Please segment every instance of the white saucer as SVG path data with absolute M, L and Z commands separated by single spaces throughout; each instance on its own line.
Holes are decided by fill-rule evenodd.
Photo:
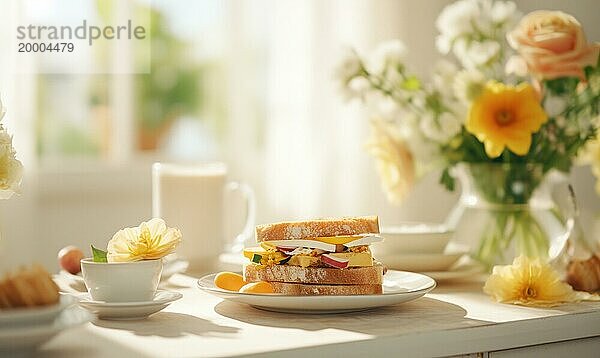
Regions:
M 53 279 L 58 286 L 59 286 L 60 292 L 65 293 L 71 294 L 72 293 L 87 292 L 87 288 L 85 285 L 83 278 L 80 274 L 72 274 L 62 269 L 58 274 L 53 274 Z
M 482 267 L 474 266 L 469 266 L 465 267 L 461 267 L 445 271 L 422 272 L 422 273 L 431 277 L 440 282 L 445 281 L 454 281 L 471 279 L 480 277 L 485 272 Z
M 206 292 L 229 301 L 247 304 L 260 309 L 271 311 L 291 313 L 338 313 L 358 311 L 406 302 L 419 298 L 434 288 L 436 284 L 434 280 L 427 276 L 417 273 L 388 270 L 384 277 L 383 294 L 375 295 L 328 296 L 292 296 L 272 294 L 258 294 L 242 293 L 220 289 L 214 285 L 215 274 L 205 276 L 198 281 L 198 287 Z
M 41 324 L 39 323 L 23 325 L 13 325 L 0 328 L 0 357 L 10 357 L 33 352 L 36 348 L 53 337 L 60 332 L 64 330 L 90 321 L 94 316 L 76 306 L 71 306 L 63 310 L 53 321 Z
M 52 321 L 65 309 L 76 302 L 76 299 L 68 295 L 61 295 L 58 303 L 53 305 L 28 308 L 20 308 L 0 310 L 0 329 L 6 326 L 48 323 Z
M 145 318 L 152 314 L 160 311 L 166 307 L 171 303 L 183 297 L 182 293 L 163 290 L 158 290 L 155 295 L 153 301 L 131 302 L 112 302 L 96 301 L 92 300 L 88 293 L 76 294 L 75 296 L 80 298 L 79 305 L 91 312 L 96 314 L 100 319 L 115 320 L 136 320 Z
M 435 272 L 446 271 L 460 259 L 465 253 L 461 252 L 459 253 L 425 253 L 403 254 L 393 254 L 376 256 L 378 260 L 391 269 L 418 272 Z

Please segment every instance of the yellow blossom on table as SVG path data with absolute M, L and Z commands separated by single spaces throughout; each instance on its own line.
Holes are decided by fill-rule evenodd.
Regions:
M 157 259 L 161 258 L 175 251 L 181 240 L 182 236 L 180 230 L 173 228 L 168 228 L 163 220 L 159 218 L 154 218 L 149 221 L 141 223 L 140 226 L 133 228 L 126 228 L 118 231 L 108 243 L 107 252 L 107 258 L 108 262 L 123 262 L 144 260 Z
M 559 274 L 547 263 L 538 258 L 532 259 L 525 256 L 516 257 L 512 265 L 494 267 L 493 272 L 486 282 L 483 289 L 485 293 L 489 295 L 497 302 L 517 304 L 521 305 L 550 307 L 564 303 L 586 300 L 600 300 L 600 296 L 589 294 L 585 292 L 574 291 L 571 286 L 561 280 Z
M 366 146 L 367 150 L 375 159 L 378 172 L 389 201 L 395 204 L 399 204 L 404 198 L 413 184 L 415 177 L 415 167 L 413 157 L 405 142 L 402 140 L 394 127 L 380 120 L 375 120 L 371 122 L 372 135 Z
M 525 155 L 529 151 L 532 140 L 532 134 L 538 131 L 543 123 L 547 122 L 547 116 L 540 104 L 538 96 L 532 86 L 527 83 L 522 83 L 517 86 L 511 86 L 491 80 L 485 86 L 480 96 L 474 100 L 470 108 L 465 127 L 471 133 L 477 137 L 484 144 L 486 153 L 490 158 L 495 158 L 501 155 L 506 147 L 517 155 Z

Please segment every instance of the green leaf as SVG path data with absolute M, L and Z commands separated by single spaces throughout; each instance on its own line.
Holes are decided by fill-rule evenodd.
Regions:
M 447 167 L 443 170 L 441 177 L 440 178 L 440 183 L 449 191 L 454 191 L 455 187 L 455 178 L 451 176 L 449 171 L 450 169 L 451 168 Z
M 545 81 L 546 87 L 550 92 L 554 94 L 559 96 L 574 93 L 579 82 L 579 79 L 575 77 L 563 77 Z
M 94 263 L 95 262 L 108 262 L 107 259 L 107 252 L 100 249 L 95 248 L 92 244 L 91 247 Z
M 584 69 L 585 78 L 588 80 L 591 78 L 595 71 L 595 68 L 591 66 L 587 65 L 589 66 L 585 66 Z M 600 59 L 600 56 L 599 57 Z
M 437 113 L 441 113 L 443 109 L 441 102 L 439 93 L 435 92 L 430 94 L 425 97 L 425 101 L 426 107 L 431 109 L 433 112 Z

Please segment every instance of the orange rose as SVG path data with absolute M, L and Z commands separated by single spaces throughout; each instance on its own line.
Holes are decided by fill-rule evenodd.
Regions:
M 526 15 L 520 22 L 516 29 L 507 35 L 508 42 L 521 56 L 513 57 L 507 64 L 507 71 L 522 74 L 525 67 L 531 73 L 539 79 L 552 79 L 560 77 L 577 77 L 584 79 L 583 68 L 588 65 L 595 65 L 600 51 L 600 43 L 588 44 L 580 24 L 574 17 L 563 12 L 540 10 Z

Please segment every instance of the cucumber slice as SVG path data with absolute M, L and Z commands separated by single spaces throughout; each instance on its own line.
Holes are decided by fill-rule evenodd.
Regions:
M 260 263 L 262 259 L 262 255 L 257 254 L 253 254 L 251 261 L 254 263 L 260 264 Z

